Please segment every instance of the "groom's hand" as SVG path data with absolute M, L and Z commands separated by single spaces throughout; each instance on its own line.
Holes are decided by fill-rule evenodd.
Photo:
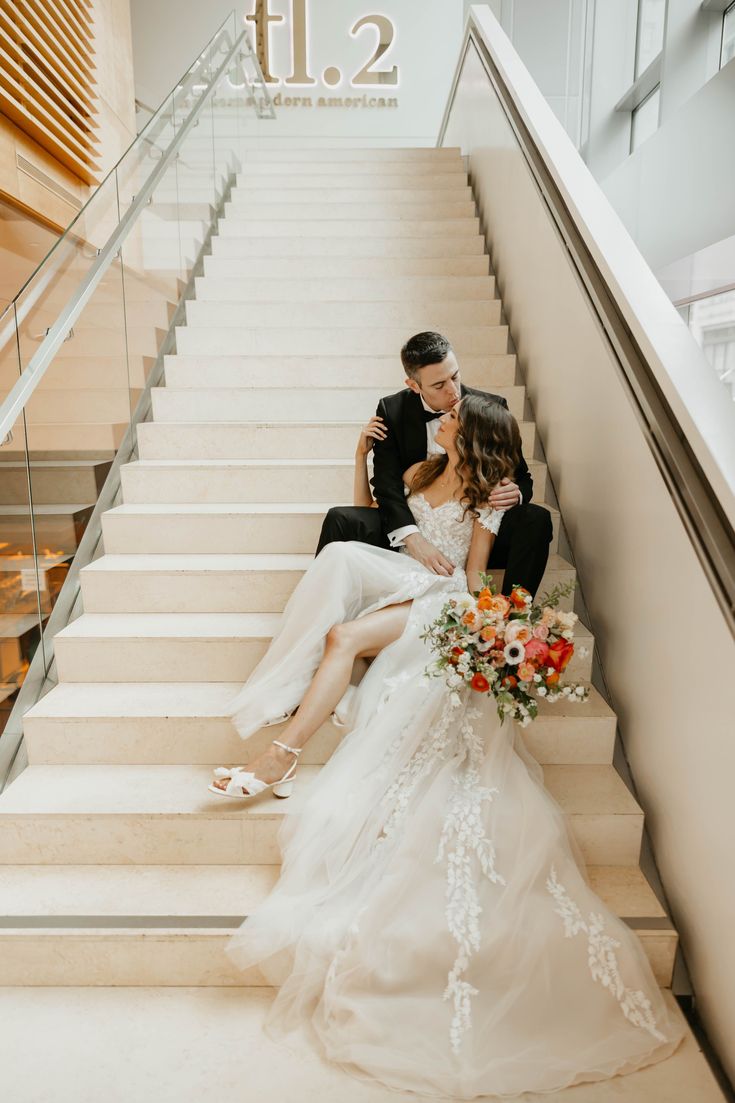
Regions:
M 517 504 L 520 498 L 520 488 L 507 477 L 501 480 L 491 493 L 489 499 L 490 506 L 495 509 L 507 509 L 511 508 Z
M 409 555 L 422 564 L 434 573 L 439 575 L 450 576 L 454 573 L 455 567 L 438 549 L 419 533 L 411 533 L 405 537 L 405 545 Z

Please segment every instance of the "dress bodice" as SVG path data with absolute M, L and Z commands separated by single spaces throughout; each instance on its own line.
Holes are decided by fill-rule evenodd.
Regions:
M 473 529 L 474 518 L 471 512 L 466 513 L 462 504 L 455 500 L 450 500 L 436 507 L 432 507 L 422 493 L 410 494 L 407 501 L 421 534 L 449 559 L 456 566 L 464 568 L 468 555 Z

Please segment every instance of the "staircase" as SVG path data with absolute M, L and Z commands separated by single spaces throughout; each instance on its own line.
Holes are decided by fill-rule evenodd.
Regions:
M 249 1087 L 295 1098 L 393 1099 L 395 1094 L 350 1080 L 307 1050 L 296 1060 L 260 1035 L 260 1021 L 272 994 L 257 971 L 236 975 L 222 947 L 277 876 L 276 832 L 289 804 L 268 796 L 240 807 L 208 795 L 212 765 L 244 763 L 279 732 L 268 729 L 244 747 L 224 714 L 227 702 L 266 649 L 284 603 L 311 559 L 325 509 L 351 500 L 352 457 L 359 427 L 380 397 L 403 383 L 398 351 L 410 333 L 429 328 L 447 333 L 458 355 L 465 383 L 502 393 L 519 421 L 539 503 L 552 494 L 462 161 L 457 149 L 252 151 L 231 197 L 166 369 L 166 386 L 153 391 L 153 420 L 138 428 L 139 459 L 122 469 L 123 503 L 103 515 L 104 554 L 81 572 L 84 612 L 55 638 L 59 683 L 24 717 L 29 766 L 0 796 L 0 892 L 6 917 L 0 932 L 0 1014 L 17 1053 L 6 1062 L 18 1102 L 37 1098 L 23 1078 L 42 1023 L 66 1041 L 55 1054 L 58 1087 L 76 1100 L 96 1099 L 101 1076 L 112 1099 L 145 1098 L 207 1101 Z M 638 865 L 644 814 L 612 763 L 617 718 L 595 689 L 585 706 L 546 705 L 525 736 L 583 851 L 595 891 L 638 933 L 661 987 L 670 987 L 677 935 Z M 722 1099 L 692 1034 L 670 1061 L 614 1082 L 615 1099 Z M 338 742 L 337 731 L 325 723 L 302 755 L 297 783 L 307 786 Z M 551 506 L 555 534 L 543 588 L 574 577 L 574 566 L 559 555 L 559 515 Z M 590 654 L 576 655 L 570 677 L 589 680 L 594 639 L 584 624 L 577 637 Z M 599 1085 L 559 1094 L 581 1102 L 612 1098 Z M 82 1023 L 93 1042 L 78 1040 Z

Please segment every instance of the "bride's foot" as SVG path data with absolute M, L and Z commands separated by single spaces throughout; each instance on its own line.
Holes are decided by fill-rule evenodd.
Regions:
M 271 744 L 264 752 L 251 762 L 247 764 L 247 769 L 266 784 L 271 784 L 280 780 L 294 760 L 294 755 L 289 751 Z M 230 781 L 228 777 L 214 779 L 213 785 L 218 789 L 225 790 Z M 248 793 L 247 787 L 242 788 L 244 794 Z

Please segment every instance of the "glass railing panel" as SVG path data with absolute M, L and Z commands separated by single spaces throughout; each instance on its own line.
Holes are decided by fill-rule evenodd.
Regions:
M 35 529 L 26 441 L 26 418 L 21 412 L 0 446 L 0 734 L 4 729 L 35 655 L 40 648 L 40 667 L 43 668 L 42 624 L 62 580 L 55 561 L 37 557 L 37 540 L 45 540 L 44 518 L 39 518 L 40 532 Z M 0 326 L 6 338 L 0 350 L 0 367 L 4 388 L 20 375 L 20 361 L 13 306 L 0 319 Z

